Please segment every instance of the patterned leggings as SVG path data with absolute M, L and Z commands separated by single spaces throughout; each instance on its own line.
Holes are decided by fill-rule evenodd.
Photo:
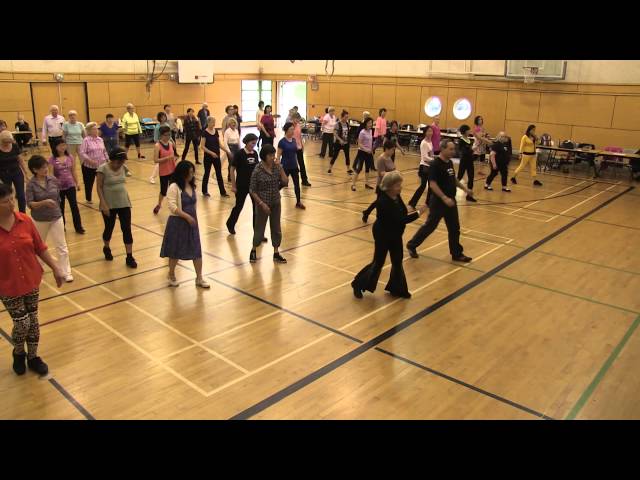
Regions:
M 36 357 L 40 334 L 38 318 L 38 310 L 39 290 L 37 287 L 35 290 L 22 296 L 14 297 L 8 297 L 0 296 L 2 302 L 13 320 L 14 325 L 12 333 L 12 339 L 16 353 L 21 354 L 25 352 L 25 341 L 28 348 L 28 358 L 32 359 Z

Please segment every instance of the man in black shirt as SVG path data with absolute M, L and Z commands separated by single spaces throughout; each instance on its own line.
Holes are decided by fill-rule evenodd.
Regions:
M 455 154 L 455 143 L 450 139 L 441 140 L 440 153 L 433 161 L 429 172 L 429 186 L 431 193 L 429 204 L 429 215 L 426 222 L 407 244 L 407 248 L 412 258 L 418 258 L 419 256 L 416 250 L 437 227 L 440 221 L 444 217 L 448 232 L 450 252 L 454 261 L 471 262 L 471 258 L 464 255 L 462 246 L 459 242 L 460 234 L 459 216 L 455 199 L 457 187 L 463 189 L 467 195 L 472 197 L 473 193 L 457 179 L 454 167 L 451 159 Z
M 249 193 L 249 189 L 251 176 L 255 167 L 259 162 L 259 158 L 258 153 L 254 149 L 258 139 L 256 135 L 249 133 L 244 137 L 243 142 L 246 146 L 237 152 L 231 159 L 230 172 L 232 183 L 232 190 L 236 196 L 236 205 L 232 210 L 226 224 L 228 230 L 231 234 L 235 234 L 235 226 L 245 203 L 246 197 Z M 255 226 L 255 205 L 253 205 L 253 222 Z M 254 199 L 250 197 L 253 203 Z

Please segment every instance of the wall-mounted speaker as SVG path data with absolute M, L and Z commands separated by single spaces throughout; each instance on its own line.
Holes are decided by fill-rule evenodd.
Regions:
M 64 79 L 64 74 L 60 73 L 56 73 L 55 75 L 54 73 L 54 79 L 58 82 L 62 82 Z

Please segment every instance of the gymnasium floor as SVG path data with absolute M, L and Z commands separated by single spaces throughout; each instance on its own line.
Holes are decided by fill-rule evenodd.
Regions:
M 257 264 L 248 264 L 252 232 L 249 200 L 233 237 L 223 226 L 235 198 L 220 199 L 214 179 L 210 185 L 211 199 L 197 199 L 206 274 L 212 286 L 210 291 L 195 289 L 192 263 L 183 262 L 176 275 L 183 284 L 174 290 L 166 286 L 167 266 L 159 253 L 167 211 L 166 205 L 156 218 L 152 213 L 160 187 L 147 182 L 152 169 L 150 144 L 145 144 L 146 161 L 130 161 L 129 192 L 133 202 L 134 254 L 140 266 L 136 271 L 126 268 L 119 226 L 113 234 L 114 262 L 104 262 L 101 249 L 102 221 L 96 207 L 80 206 L 87 235 L 69 232 L 67 236 L 76 281 L 57 290 L 49 272 L 41 288 L 41 355 L 50 367 L 50 377 L 41 379 L 31 373 L 19 378 L 11 371 L 10 318 L 4 310 L 0 316 L 0 419 L 521 419 L 640 419 L 640 375 L 636 370 L 640 356 L 640 251 L 640 195 L 630 187 L 627 173 L 593 182 L 584 170 L 539 175 L 544 186 L 535 190 L 524 171 L 510 194 L 482 190 L 488 167 L 477 168 L 476 205 L 468 207 L 460 190 L 458 198 L 465 252 L 475 260 L 469 265 L 451 263 L 444 224 L 419 248 L 420 259 L 411 259 L 405 250 L 405 269 L 413 299 L 393 299 L 383 291 L 390 268 L 384 267 L 378 291 L 356 301 L 349 285 L 355 273 L 373 258 L 372 217 L 365 226 L 360 211 L 375 197 L 371 190 L 351 192 L 342 153 L 331 176 L 326 173 L 328 161 L 318 158 L 319 142 L 306 143 L 306 161 L 312 187 L 302 189 L 307 211 L 294 209 L 293 187 L 283 192 L 283 253 L 289 264 L 274 265 L 270 243 L 263 247 Z M 403 197 L 407 202 L 417 185 L 418 156 L 397 154 L 396 163 L 405 174 Z M 405 243 L 423 222 L 425 216 L 407 227 Z M 486 205 L 482 203 L 519 200 L 518 204 Z

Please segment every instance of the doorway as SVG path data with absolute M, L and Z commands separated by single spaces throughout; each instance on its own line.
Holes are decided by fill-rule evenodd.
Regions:
M 68 83 L 64 82 L 58 83 L 31 83 L 34 113 L 36 125 L 41 125 L 45 116 L 49 114 L 49 109 L 52 104 L 59 105 L 60 113 L 67 119 L 69 110 L 76 110 L 78 114 L 78 121 L 84 123 L 88 122 L 86 87 L 86 83 Z
M 305 81 L 282 81 L 278 83 L 278 112 L 281 116 L 281 120 L 280 125 L 283 126 L 290 109 L 297 105 L 299 114 L 305 119 L 307 115 L 307 105 L 306 100 L 307 86 Z

